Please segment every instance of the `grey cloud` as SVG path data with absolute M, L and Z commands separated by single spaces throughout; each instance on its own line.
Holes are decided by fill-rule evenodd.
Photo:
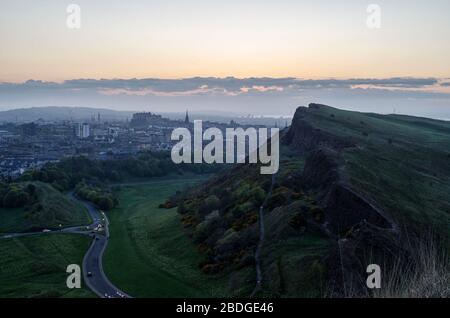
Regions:
M 434 78 L 405 78 L 369 79 L 322 79 L 318 80 L 308 79 L 284 78 L 245 78 L 241 79 L 233 77 L 222 78 L 208 77 L 193 77 L 195 78 L 177 79 L 159 79 L 155 78 L 139 79 L 79 79 L 67 80 L 61 83 L 49 82 L 30 80 L 23 83 L 0 83 L 0 90 L 4 91 L 49 90 L 96 90 L 119 89 L 134 91 L 145 90 L 145 89 L 163 93 L 186 92 L 195 90 L 204 87 L 217 91 L 223 90 L 225 92 L 241 92 L 241 88 L 264 87 L 278 87 L 287 90 L 335 88 L 348 88 L 358 85 L 371 85 L 383 87 L 408 88 L 420 88 L 426 86 L 438 84 L 438 80 Z M 441 85 L 447 86 L 448 82 Z
M 390 112 L 394 107 L 399 111 L 404 107 L 404 113 L 428 115 L 440 118 L 450 118 L 450 94 L 438 91 L 420 90 L 425 87 L 450 86 L 448 79 L 426 78 L 404 78 L 400 77 L 381 79 L 317 79 L 277 78 L 237 78 L 196 77 L 183 79 L 159 79 L 155 78 L 139 79 L 79 79 L 67 80 L 61 83 L 30 80 L 23 83 L 0 83 L 0 110 L 32 106 L 83 106 L 109 108 L 125 110 L 183 111 L 187 108 L 194 110 L 221 110 L 245 113 L 291 115 L 296 106 L 316 102 L 363 111 Z

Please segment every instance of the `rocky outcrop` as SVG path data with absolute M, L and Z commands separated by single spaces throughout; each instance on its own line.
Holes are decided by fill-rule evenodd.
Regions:
M 343 235 L 354 226 L 359 224 L 363 221 L 381 228 L 389 228 L 391 227 L 390 223 L 382 214 L 379 210 L 362 197 L 346 186 L 341 184 L 337 184 L 331 187 L 324 202 L 325 208 L 325 220 L 328 225 L 328 229 L 333 233 Z
M 366 198 L 352 189 L 351 184 L 347 183 L 341 175 L 344 168 L 340 161 L 340 155 L 343 149 L 355 146 L 352 142 L 325 132 L 313 126 L 311 120 L 315 112 L 326 106 L 317 104 L 310 104 L 309 108 L 299 107 L 296 112 L 291 126 L 283 141 L 295 149 L 307 154 L 306 160 L 301 181 L 303 190 L 314 194 L 320 205 L 325 210 L 325 223 L 329 231 L 337 236 L 341 235 L 357 224 L 364 221 L 382 228 L 390 228 L 390 222 L 384 217 L 384 213 Z
M 372 202 L 354 189 L 342 176 L 345 167 L 342 163 L 342 151 L 357 144 L 338 136 L 334 136 L 314 126 L 314 113 L 327 106 L 315 104 L 311 104 L 309 108 L 299 107 L 295 114 L 291 127 L 284 137 L 283 142 L 295 150 L 306 155 L 306 160 L 301 181 L 301 186 L 305 192 L 313 194 L 318 204 L 324 212 L 323 233 L 328 233 L 331 243 L 330 252 L 327 260 L 330 283 L 330 292 L 335 296 L 347 296 L 353 293 L 358 293 L 364 288 L 365 280 L 363 279 L 365 272 L 360 252 L 377 249 L 391 251 L 401 250 L 397 244 L 398 234 L 395 230 L 395 226 L 386 216 L 386 212 L 381 210 Z
M 302 186 L 305 190 L 310 190 L 316 193 L 325 193 L 339 181 L 339 177 L 337 156 L 338 156 L 337 152 L 330 149 L 317 147 L 316 150 L 310 151 L 306 160 L 301 180 Z
M 325 223 L 328 230 L 337 236 L 342 235 L 354 226 L 364 221 L 382 228 L 389 228 L 390 224 L 381 211 L 361 195 L 352 190 L 351 185 L 347 184 L 342 179 L 339 172 L 338 153 L 332 150 L 319 147 L 317 150 L 310 152 L 306 160 L 302 181 L 302 185 L 305 190 L 314 193 L 320 205 L 325 210 Z
M 285 144 L 289 144 L 299 151 L 308 151 L 319 148 L 319 147 L 335 149 L 339 150 L 354 145 L 351 141 L 335 136 L 318 128 L 313 126 L 310 121 L 310 116 L 313 109 L 317 109 L 323 105 L 316 104 L 310 104 L 309 108 L 305 107 L 299 107 L 296 111 L 290 128 L 282 140 Z

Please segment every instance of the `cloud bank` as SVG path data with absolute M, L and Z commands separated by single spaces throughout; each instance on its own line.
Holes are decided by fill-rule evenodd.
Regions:
M 297 106 L 313 102 L 321 102 L 347 109 L 385 113 L 395 112 L 439 118 L 450 118 L 450 83 L 448 79 L 428 78 L 407 78 L 401 77 L 381 79 L 360 78 L 356 79 L 318 79 L 274 78 L 196 77 L 183 79 L 73 79 L 58 83 L 32 80 L 21 83 L 0 83 L 0 110 L 34 106 L 77 106 L 102 107 L 125 110 L 180 111 L 188 109 L 203 111 L 216 111 L 272 115 L 291 115 Z

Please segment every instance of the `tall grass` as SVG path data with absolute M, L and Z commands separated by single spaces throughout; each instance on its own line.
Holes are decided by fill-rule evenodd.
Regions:
M 429 235 L 424 239 L 413 244 L 409 244 L 410 256 L 407 260 L 399 258 L 390 266 L 384 272 L 381 279 L 382 283 L 381 288 L 373 291 L 370 296 L 378 298 L 446 298 L 450 297 L 450 257 L 446 245 Z

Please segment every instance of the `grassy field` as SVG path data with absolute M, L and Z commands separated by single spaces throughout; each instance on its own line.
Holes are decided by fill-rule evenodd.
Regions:
M 90 223 L 90 218 L 87 211 L 83 206 L 67 197 L 66 195 L 60 192 L 49 185 L 41 182 L 32 182 L 36 186 L 37 198 L 37 202 L 33 205 L 39 205 L 40 209 L 13 208 L 15 209 L 0 208 L 0 233 L 26 232 L 31 231 L 38 231 L 45 228 L 51 229 L 58 228 L 60 224 L 64 227 L 82 225 Z
M 49 235 L 42 235 L 0 240 L 0 298 L 65 297 L 73 298 L 84 297 L 95 297 L 83 284 L 81 289 L 77 289 L 69 290 L 66 286 L 67 275 L 66 270 L 67 265 L 72 264 L 78 264 L 81 266 L 83 257 L 87 250 L 90 244 L 90 238 L 78 235 L 68 234 L 53 234 Z
M 20 232 L 25 231 L 28 227 L 26 224 L 26 211 L 22 208 L 0 208 L 0 233 L 5 233 Z
M 193 178 L 159 180 L 143 184 L 128 185 L 122 187 L 119 200 L 121 205 L 109 213 L 111 238 L 104 257 L 104 268 L 107 275 L 116 286 L 135 297 L 202 297 L 221 296 L 227 285 L 225 278 L 209 276 L 202 274 L 197 265 L 203 259 L 190 239 L 185 234 L 175 209 L 159 209 L 158 205 L 164 202 L 171 195 L 187 186 L 196 184 L 202 179 Z

